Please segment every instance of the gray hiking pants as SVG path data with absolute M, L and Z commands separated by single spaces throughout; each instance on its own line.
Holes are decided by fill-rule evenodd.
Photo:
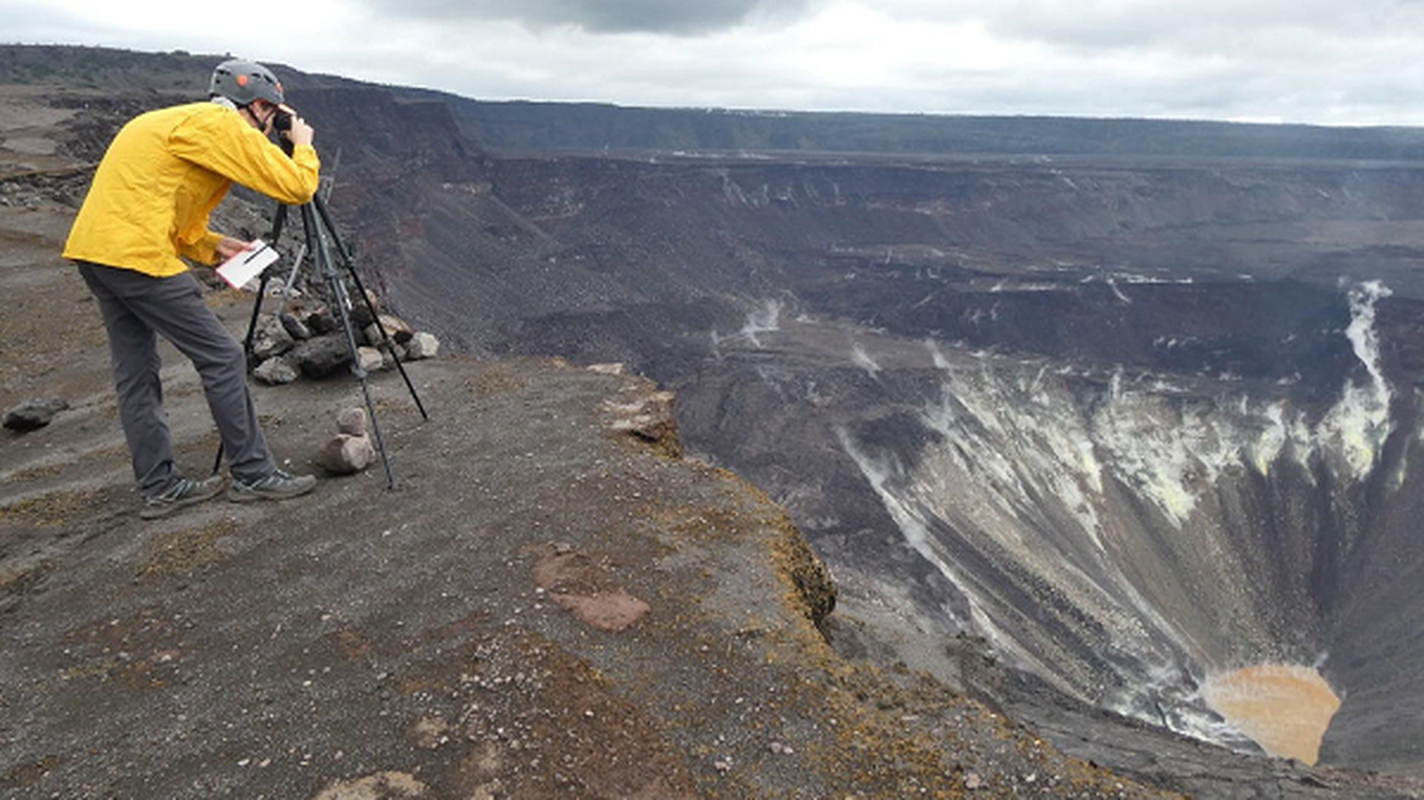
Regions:
M 175 471 L 171 437 L 162 405 L 161 364 L 155 333 L 162 335 L 192 361 L 198 372 L 234 478 L 246 481 L 262 478 L 275 470 L 275 463 L 263 437 L 247 386 L 244 350 L 202 300 L 200 286 L 190 273 L 158 278 L 130 270 L 77 261 L 78 270 L 98 300 L 109 338 L 120 416 L 139 487 L 146 498 L 167 490 L 181 476 Z

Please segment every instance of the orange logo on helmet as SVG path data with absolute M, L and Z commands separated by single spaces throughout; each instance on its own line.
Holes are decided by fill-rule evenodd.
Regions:
M 249 82 L 249 78 L 246 74 L 241 74 L 236 77 L 237 84 L 241 87 L 246 87 Z

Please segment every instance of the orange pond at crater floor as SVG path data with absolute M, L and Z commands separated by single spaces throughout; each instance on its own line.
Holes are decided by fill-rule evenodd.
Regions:
M 1310 765 L 1317 763 L 1322 739 L 1341 702 L 1326 681 L 1313 669 L 1301 666 L 1281 665 L 1260 665 L 1210 676 L 1202 691 L 1208 705 L 1272 755 L 1293 758 Z

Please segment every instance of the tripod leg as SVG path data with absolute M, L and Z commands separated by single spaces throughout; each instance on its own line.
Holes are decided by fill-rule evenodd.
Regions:
M 305 260 L 307 249 L 304 242 L 299 249 L 296 258 L 293 260 L 291 269 L 284 284 L 282 295 L 282 306 L 285 311 L 294 291 L 296 279 L 302 263 Z
M 348 265 L 353 259 L 344 242 L 336 233 L 335 227 L 324 199 L 318 195 L 313 198 L 313 202 L 322 221 L 326 228 L 330 233 L 338 253 Z
M 344 287 L 332 261 L 330 252 L 312 208 L 310 203 L 302 207 L 303 223 L 308 239 L 308 249 L 318 266 L 326 277 L 334 301 L 338 310 L 346 337 L 351 363 L 351 370 L 359 380 L 378 449 L 380 453 L 390 489 L 394 489 L 395 483 L 387 451 L 380 429 L 365 370 L 361 366 L 355 335 L 348 308 L 349 300 Z
M 380 332 L 384 343 L 387 347 L 405 384 L 423 419 L 428 420 L 429 416 L 401 360 L 395 351 L 395 345 L 380 319 L 355 268 L 351 257 L 337 233 L 332 222 L 324 200 L 319 195 L 314 198 L 314 202 L 321 219 L 335 244 L 343 260 L 343 265 L 352 279 L 362 300 Z
M 244 342 L 244 355 L 250 359 L 253 353 L 256 328 L 259 320 L 262 304 L 269 282 L 269 278 L 265 270 L 260 279 L 256 298 L 255 298 Z

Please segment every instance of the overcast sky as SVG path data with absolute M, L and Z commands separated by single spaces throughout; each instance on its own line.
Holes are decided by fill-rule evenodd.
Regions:
M 296 0 L 284 3 L 209 3 L 184 0 L 0 0 L 1 39 L 12 42 L 102 45 L 153 51 L 223 52 L 366 80 L 442 89 L 477 98 L 602 101 L 631 105 L 951 113 L 1158 117 L 1369 125 L 1424 125 L 1424 0 L 828 0 Z

